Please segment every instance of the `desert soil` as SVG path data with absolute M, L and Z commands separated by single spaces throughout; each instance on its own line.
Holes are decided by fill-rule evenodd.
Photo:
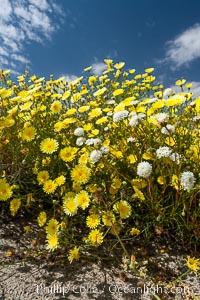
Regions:
M 157 240 L 146 243 L 130 241 L 128 246 L 135 255 L 138 266 L 138 270 L 125 270 L 121 262 L 121 253 L 119 248 L 118 264 L 111 260 L 104 261 L 82 258 L 78 261 L 70 264 L 64 252 L 57 256 L 53 254 L 43 254 L 42 247 L 37 236 L 37 229 L 32 226 L 32 234 L 25 233 L 24 226 L 30 224 L 26 218 L 18 218 L 12 219 L 1 216 L 0 219 L 0 300 L 20 300 L 65 299 L 74 300 L 81 299 L 86 300 L 95 299 L 104 300 L 159 299 L 169 299 L 173 300 L 184 299 L 200 299 L 200 278 L 192 272 L 190 272 L 179 280 L 174 282 L 180 275 L 187 271 L 185 261 L 188 254 L 192 257 L 199 258 L 200 255 L 196 248 L 189 248 L 180 244 L 178 245 L 175 240 Z

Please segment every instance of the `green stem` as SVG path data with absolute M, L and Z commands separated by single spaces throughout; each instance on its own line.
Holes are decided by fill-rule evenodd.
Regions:
M 114 226 L 113 225 L 113 229 L 115 234 L 116 235 L 119 242 L 124 252 L 130 260 L 130 257 L 128 253 L 121 240 Z
M 182 274 L 176 279 L 173 281 L 174 283 L 180 281 L 178 280 L 182 279 L 182 277 L 184 277 L 186 275 L 190 272 L 189 268 L 187 271 Z

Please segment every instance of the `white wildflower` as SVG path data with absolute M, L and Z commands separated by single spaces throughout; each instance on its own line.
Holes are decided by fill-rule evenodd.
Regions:
M 157 156 L 158 158 L 165 157 L 169 157 L 172 151 L 169 147 L 165 146 L 163 147 L 159 147 L 156 151 Z
M 109 147 L 105 146 L 102 146 L 100 149 L 100 151 L 104 154 L 110 153 L 109 152 Z
M 102 143 L 101 139 L 97 138 L 95 138 L 93 142 L 94 147 L 100 146 L 99 145 Z
M 167 124 L 166 127 L 169 131 L 174 132 L 175 132 L 175 126 L 170 124 Z
M 171 88 L 166 88 L 163 93 L 163 98 L 166 98 L 173 95 L 175 93 L 173 89 Z
M 141 120 L 142 119 L 146 118 L 146 115 L 143 113 L 139 113 L 138 116 Z
M 192 188 L 193 188 L 194 185 L 196 180 L 193 173 L 189 171 L 185 171 L 187 172 L 183 172 L 181 175 L 181 184 L 183 187 L 183 189 L 188 191 Z
M 85 143 L 87 146 L 93 145 L 94 141 L 94 138 L 89 138 L 91 139 L 87 139 Z
M 132 116 L 129 122 L 129 124 L 131 127 L 135 127 L 135 126 L 139 125 L 139 124 L 141 120 L 139 116 L 137 115 L 133 115 L 135 116 Z
M 170 155 L 171 160 L 177 163 L 178 165 L 180 162 L 181 155 L 179 153 L 175 152 Z
M 146 162 L 142 162 L 138 164 L 137 169 L 137 175 L 144 178 L 148 178 L 150 175 L 152 171 L 152 165 L 150 163 Z
M 84 129 L 81 127 L 79 127 L 74 130 L 74 135 L 77 136 L 83 136 L 84 134 Z
M 113 120 L 114 122 L 118 122 L 122 120 L 128 116 L 129 112 L 130 111 L 124 110 L 116 112 L 115 112 L 113 116 Z
M 106 103 L 109 104 L 114 104 L 115 102 L 115 100 L 107 100 Z
M 131 101 L 130 104 L 133 105 L 137 105 L 139 102 L 139 100 L 133 100 L 135 101 Z
M 102 156 L 102 152 L 99 150 L 93 150 L 90 155 L 90 160 L 94 163 L 98 162 L 99 160 Z
M 169 135 L 169 132 L 166 127 L 162 127 L 161 132 L 162 134 Z
M 193 122 L 194 121 L 196 122 L 200 120 L 200 116 L 196 116 L 193 118 Z
M 76 141 L 76 145 L 78 146 L 82 146 L 85 142 L 87 140 L 83 137 L 78 137 Z
M 137 138 L 130 137 L 128 138 L 127 139 L 127 143 L 132 142 L 136 142 L 137 140 Z
M 195 101 L 191 101 L 190 104 L 190 106 L 195 106 L 196 102 Z M 191 94 L 193 95 L 192 92 Z
M 87 139 L 85 143 L 86 145 L 91 146 L 89 145 L 94 145 L 95 147 L 102 143 L 100 139 L 98 138 L 89 138 L 91 139 Z
M 148 103 L 151 104 L 159 100 L 157 99 L 159 98 L 153 97 L 155 98 L 150 98 Z
M 164 123 L 168 121 L 169 117 L 169 115 L 165 113 L 159 113 L 155 115 L 156 119 L 159 123 Z

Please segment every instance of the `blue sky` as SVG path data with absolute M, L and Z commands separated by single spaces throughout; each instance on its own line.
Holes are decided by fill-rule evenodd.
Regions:
M 174 82 L 184 76 L 189 82 L 193 81 L 193 89 L 200 94 L 200 1 L 196 0 L 169 0 L 165 1 L 155 0 L 75 0 L 0 0 L 0 69 L 10 69 L 14 76 L 25 71 L 26 65 L 30 73 L 48 78 L 51 73 L 57 78 L 64 75 L 69 80 L 82 76 L 84 67 L 93 66 L 94 74 L 101 74 L 105 66 L 102 60 L 109 58 L 116 62 L 125 61 L 125 69 L 135 68 L 138 74 L 148 67 L 154 67 L 156 76 L 166 87 L 173 86 Z

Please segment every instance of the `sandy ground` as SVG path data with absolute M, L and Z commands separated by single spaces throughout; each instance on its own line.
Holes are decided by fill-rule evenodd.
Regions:
M 75 300 L 80 299 L 87 300 L 91 299 L 108 300 L 123 299 L 121 300 L 142 299 L 178 299 L 200 299 L 200 278 L 196 276 L 191 272 L 176 283 L 172 282 L 187 269 L 185 265 L 185 258 L 189 255 L 198 257 L 199 253 L 193 250 L 189 250 L 175 244 L 168 245 L 152 242 L 140 247 L 132 242 L 131 246 L 140 266 L 138 273 L 131 270 L 125 271 L 122 265 L 116 265 L 111 262 L 94 262 L 83 259 L 77 262 L 70 264 L 65 256 L 62 255 L 58 257 L 51 255 L 44 257 L 31 254 L 30 249 L 33 246 L 35 253 L 40 252 L 40 246 L 35 243 L 32 237 L 24 233 L 23 225 L 28 223 L 18 219 L 9 222 L 1 218 L 0 221 L 0 300 L 19 300 L 66 299 Z M 10 257 L 6 254 L 8 250 L 13 251 Z

